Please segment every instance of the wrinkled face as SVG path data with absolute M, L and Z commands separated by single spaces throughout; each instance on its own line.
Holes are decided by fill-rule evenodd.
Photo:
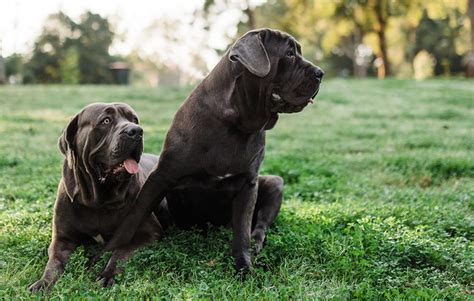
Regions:
M 289 35 L 281 32 L 273 31 L 266 31 L 262 41 L 268 54 L 273 72 L 275 72 L 272 81 L 273 86 L 270 99 L 270 109 L 272 112 L 287 113 L 299 112 L 310 103 L 313 103 L 313 101 L 319 91 L 320 84 L 324 73 L 322 69 L 303 58 L 301 54 L 301 48 L 297 41 Z
M 89 173 L 93 173 L 102 184 L 110 182 L 121 181 L 128 179 L 131 175 L 135 174 L 139 171 L 139 167 L 138 163 L 143 151 L 143 131 L 139 124 L 138 116 L 135 112 L 129 105 L 120 103 L 106 104 L 102 103 L 98 103 L 87 106 L 81 113 L 78 118 L 78 129 L 75 138 L 75 147 L 77 152 L 84 162 L 85 166 L 89 169 Z

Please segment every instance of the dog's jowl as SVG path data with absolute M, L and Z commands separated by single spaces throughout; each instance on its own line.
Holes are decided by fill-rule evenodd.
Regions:
M 276 30 L 264 29 L 248 32 L 231 47 L 213 70 L 196 88 L 178 110 L 166 138 L 157 167 L 150 175 L 138 196 L 137 205 L 131 212 L 106 246 L 104 250 L 111 250 L 130 241 L 143 217 L 155 209 L 162 223 L 174 223 L 182 227 L 210 223 L 230 226 L 233 230 L 232 252 L 238 270 L 250 268 L 251 237 L 255 241 L 254 252 L 260 251 L 263 245 L 266 230 L 276 217 L 282 204 L 283 182 L 280 177 L 258 175 L 265 151 L 265 131 L 274 127 L 280 113 L 292 113 L 300 111 L 312 102 L 318 91 L 323 75 L 323 71 L 302 57 L 300 44 L 288 34 Z

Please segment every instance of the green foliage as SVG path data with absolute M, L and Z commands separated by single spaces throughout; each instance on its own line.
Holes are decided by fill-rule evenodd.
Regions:
M 21 74 L 22 70 L 23 60 L 23 56 L 19 54 L 13 54 L 5 58 L 5 71 L 6 77 L 17 75 Z
M 364 76 L 377 74 L 381 77 L 389 75 L 412 76 L 415 56 L 424 49 L 436 58 L 435 75 L 457 74 L 465 68 L 462 63 L 462 57 L 468 53 L 469 31 L 465 25 L 472 21 L 467 14 L 467 0 L 434 0 L 430 1 L 416 0 L 344 0 L 330 1 L 310 0 L 306 1 L 290 0 L 274 0 L 265 2 L 249 11 L 245 10 L 242 14 L 253 18 L 243 18 L 245 24 L 239 23 L 239 33 L 251 26 L 250 19 L 256 28 L 263 27 L 275 28 L 288 32 L 298 38 L 302 44 L 306 56 L 327 69 L 329 75 L 337 75 L 343 72 L 358 76 Z M 232 6 L 226 1 L 205 1 L 204 10 L 210 11 L 209 7 L 216 4 Z M 361 56 L 359 46 L 370 47 L 371 53 Z M 373 68 L 378 68 L 375 73 Z
M 64 50 L 64 41 L 56 30 L 57 28 L 49 29 L 45 27 L 43 32 L 35 42 L 33 52 L 31 59 L 27 62 L 26 67 L 31 76 L 24 79 L 25 83 L 61 83 L 60 70 L 60 62 L 62 58 Z M 49 21 L 55 21 L 56 26 L 58 25 L 62 25 L 58 20 L 58 14 L 50 16 Z M 58 29 L 60 31 L 64 29 Z
M 77 25 L 80 35 L 76 43 L 79 55 L 80 83 L 93 83 L 97 84 L 104 83 L 109 83 L 113 81 L 109 70 L 109 63 L 112 61 L 108 52 L 114 37 L 114 33 L 107 19 L 100 16 L 100 15 L 89 12 L 86 12 L 81 19 L 81 23 Z
M 114 33 L 107 19 L 90 12 L 83 14 L 79 23 L 76 23 L 63 13 L 59 12 L 50 16 L 45 23 L 43 31 L 35 43 L 31 59 L 27 62 L 24 77 L 24 83 L 64 83 L 68 84 L 79 83 L 111 83 L 112 79 L 109 68 L 109 64 L 112 59 L 108 52 L 114 37 Z
M 79 60 L 79 55 L 77 50 L 75 47 L 71 47 L 66 50 L 66 52 L 64 56 L 60 62 L 60 74 L 62 81 L 62 83 L 67 84 L 75 84 L 79 83 L 80 79 Z
M 206 233 L 196 230 L 171 229 L 162 240 L 142 249 L 124 266 L 126 271 L 112 288 L 102 290 L 93 281 L 106 262 L 105 258 L 95 267 L 87 268 L 87 256 L 97 250 L 80 248 L 74 255 L 63 276 L 47 297 L 59 299 L 82 298 L 100 299 L 133 298 L 182 299 L 279 299 L 464 300 L 472 298 L 474 250 L 473 238 L 474 174 L 472 130 L 474 126 L 474 88 L 471 82 L 462 80 L 413 82 L 390 79 L 383 82 L 368 80 L 333 80 L 324 82 L 316 104 L 295 115 L 282 115 L 275 129 L 268 132 L 266 157 L 261 173 L 282 175 L 285 181 L 285 200 L 279 217 L 269 232 L 267 244 L 260 255 L 254 259 L 254 268 L 244 282 L 234 275 L 229 245 L 231 231 L 223 229 L 212 229 Z M 27 87 L 6 87 L 0 90 L 0 273 L 0 296 L 5 299 L 24 299 L 32 297 L 25 288 L 40 276 L 46 262 L 55 192 L 60 176 L 61 155 L 57 149 L 57 139 L 71 116 L 91 100 L 111 102 L 122 101 L 130 103 L 140 115 L 145 132 L 145 151 L 158 153 L 174 113 L 191 88 L 164 88 L 31 86 Z
M 462 15 L 457 11 L 454 17 L 448 16 L 444 19 L 433 20 L 429 18 L 427 12 L 424 13 L 416 32 L 416 41 L 415 52 L 426 50 L 431 52 L 436 60 L 434 71 L 436 75 L 450 75 L 451 73 L 458 74 L 464 71 L 464 67 L 462 61 L 463 56 L 456 52 L 455 41 L 460 38 L 462 26 L 462 22 L 456 21 L 453 22 L 452 19 L 462 19 Z M 454 22 L 455 26 L 449 26 Z

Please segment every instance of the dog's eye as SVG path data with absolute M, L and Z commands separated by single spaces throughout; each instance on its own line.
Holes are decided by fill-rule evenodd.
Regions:
M 289 50 L 286 52 L 286 56 L 292 58 L 295 56 L 295 52 L 293 50 Z
M 102 120 L 102 124 L 106 125 L 109 124 L 110 124 L 111 120 L 109 117 L 107 117 Z
M 139 124 L 139 121 L 137 117 L 135 117 L 134 116 L 133 121 L 135 124 Z

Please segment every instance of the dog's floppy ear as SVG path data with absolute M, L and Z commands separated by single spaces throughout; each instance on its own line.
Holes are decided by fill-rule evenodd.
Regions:
M 262 42 L 260 33 L 254 31 L 246 34 L 237 41 L 235 43 L 230 50 L 229 55 L 229 59 L 234 62 L 236 61 L 240 62 L 243 66 L 253 74 L 261 77 L 265 77 L 270 71 L 271 66 L 269 58 L 265 48 Z
M 302 52 L 300 43 L 296 41 L 294 41 L 297 51 L 298 54 L 302 55 Z
M 59 139 L 58 143 L 60 151 L 66 156 L 66 160 L 69 167 L 71 168 L 74 166 L 75 162 L 74 139 L 78 129 L 78 120 L 79 114 L 72 119 L 68 125 Z

